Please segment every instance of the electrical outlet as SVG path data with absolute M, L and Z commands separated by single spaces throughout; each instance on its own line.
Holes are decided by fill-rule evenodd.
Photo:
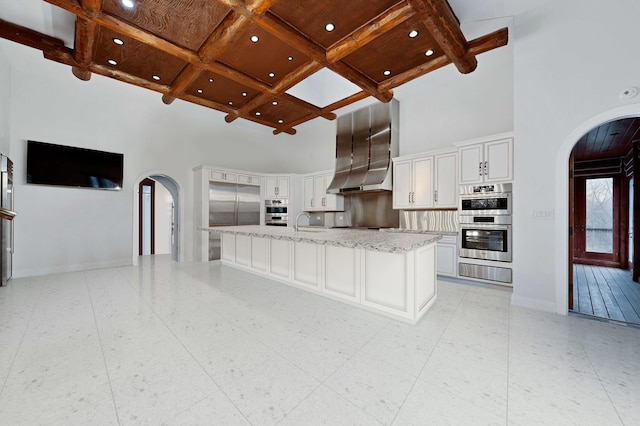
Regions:
M 533 210 L 532 213 L 533 218 L 539 220 L 550 220 L 554 218 L 554 210 L 552 209 L 545 209 L 543 210 Z

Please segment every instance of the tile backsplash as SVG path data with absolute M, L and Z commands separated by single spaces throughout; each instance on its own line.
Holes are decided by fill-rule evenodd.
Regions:
M 440 232 L 458 232 L 459 227 L 458 210 L 400 210 L 400 228 L 414 230 L 424 230 Z

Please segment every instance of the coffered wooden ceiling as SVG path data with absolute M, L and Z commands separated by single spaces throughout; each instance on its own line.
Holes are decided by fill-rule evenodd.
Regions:
M 319 117 L 331 120 L 335 118 L 335 110 L 370 96 L 387 103 L 393 96 L 393 88 L 451 63 L 462 73 L 471 73 L 477 66 L 476 55 L 508 44 L 508 31 L 504 28 L 470 41 L 465 39 L 456 16 L 446 0 L 331 0 L 313 1 L 291 0 L 44 0 L 76 15 L 74 48 L 66 47 L 61 40 L 0 19 L 0 37 L 42 50 L 45 58 L 69 65 L 76 77 L 86 81 L 95 73 L 159 92 L 164 103 L 170 104 L 177 98 L 227 113 L 225 119 L 228 123 L 241 118 L 272 127 L 275 133 L 295 133 L 294 126 Z M 314 105 L 286 92 L 324 67 L 357 85 L 359 91 L 330 105 Z

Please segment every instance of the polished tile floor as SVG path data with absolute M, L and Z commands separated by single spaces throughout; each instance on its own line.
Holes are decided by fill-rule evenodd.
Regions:
M 640 329 L 572 317 L 564 317 L 509 306 L 510 292 L 439 281 L 438 302 L 416 326 L 408 326 L 380 316 L 217 264 L 177 264 L 161 256 L 144 258 L 138 266 L 12 280 L 9 286 L 0 289 L 0 425 L 373 425 L 473 425 L 591 425 L 640 424 Z

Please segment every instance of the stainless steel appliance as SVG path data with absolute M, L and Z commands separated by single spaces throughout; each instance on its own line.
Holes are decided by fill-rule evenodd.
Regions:
M 460 206 L 459 211 L 460 216 L 501 215 L 512 215 L 512 202 L 511 200 L 512 186 L 511 182 L 504 184 L 491 184 L 472 186 L 460 186 Z
M 265 225 L 272 226 L 288 226 L 288 200 L 284 199 L 274 199 L 272 200 L 265 200 Z
M 217 182 L 209 182 L 209 226 L 260 225 L 260 187 L 256 186 Z M 221 251 L 221 237 L 219 233 L 209 232 L 209 260 L 215 260 L 220 259 Z
M 460 216 L 459 249 L 459 256 L 467 258 L 493 260 L 504 262 L 512 262 L 512 233 L 511 216 Z
M 2 245 L 0 248 L 0 272 L 1 278 L 0 285 L 5 286 L 12 275 L 12 257 L 14 250 L 13 223 L 13 219 L 15 215 L 13 211 L 13 162 L 7 157 L 0 154 L 0 240 Z
M 360 109 L 349 114 L 338 117 L 337 121 L 335 173 L 333 179 L 326 192 L 333 194 L 342 194 L 375 191 L 392 191 L 392 176 L 391 159 L 399 154 L 399 103 L 395 98 L 387 103 L 377 103 Z
M 509 265 L 512 259 L 512 183 L 504 184 L 490 184 L 475 186 L 464 186 L 460 188 L 459 231 L 459 256 L 461 260 L 458 265 L 458 272 L 460 276 L 504 283 L 512 283 L 512 270 Z

